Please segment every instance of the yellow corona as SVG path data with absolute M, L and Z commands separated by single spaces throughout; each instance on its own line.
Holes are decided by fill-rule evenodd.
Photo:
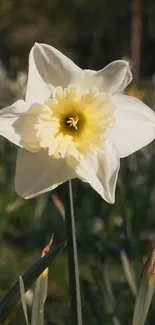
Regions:
M 97 147 L 103 143 L 105 135 L 105 132 L 108 128 L 113 126 L 115 121 L 113 114 L 115 107 L 112 102 L 111 96 L 105 93 L 99 94 L 97 90 L 93 90 L 85 92 L 77 88 L 70 87 L 66 89 L 58 89 L 55 94 L 54 98 L 50 99 L 46 101 L 44 111 L 39 115 L 38 122 L 35 128 L 37 129 L 37 136 L 40 142 L 40 147 L 48 149 L 49 155 L 54 155 L 55 158 L 63 158 L 72 155 L 78 159 L 92 151 L 94 146 Z

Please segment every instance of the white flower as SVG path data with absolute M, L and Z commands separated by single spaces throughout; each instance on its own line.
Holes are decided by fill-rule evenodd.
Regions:
M 29 60 L 29 72 L 26 96 L 26 101 L 20 100 L 8 107 L 0 110 L 0 133 L 14 143 L 20 147 L 17 158 L 15 186 L 18 194 L 25 198 L 30 198 L 55 188 L 60 184 L 68 180 L 76 177 L 90 184 L 109 204 L 114 202 L 116 182 L 121 158 L 127 156 L 151 142 L 155 136 L 155 115 L 153 111 L 139 100 L 119 93 L 128 85 L 132 78 L 127 62 L 121 60 L 113 62 L 100 71 L 82 70 L 60 52 L 52 47 L 44 44 L 35 44 L 30 53 Z

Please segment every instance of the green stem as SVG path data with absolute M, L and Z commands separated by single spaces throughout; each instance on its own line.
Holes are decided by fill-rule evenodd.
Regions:
M 72 310 L 73 324 L 76 325 L 82 325 L 82 316 L 81 305 L 80 288 L 79 277 L 78 260 L 77 255 L 76 234 L 75 228 L 74 211 L 73 199 L 72 188 L 72 184 L 70 179 L 67 185 L 69 185 L 69 192 L 67 188 L 65 195 L 66 197 L 65 215 L 66 227 L 67 238 L 68 258 L 69 279 L 70 289 L 71 304 Z

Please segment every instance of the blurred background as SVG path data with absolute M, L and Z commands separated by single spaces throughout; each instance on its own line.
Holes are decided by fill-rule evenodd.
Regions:
M 5 107 L 19 98 L 24 97 L 27 77 L 28 61 L 28 54 L 35 41 L 44 42 L 56 47 L 82 67 L 96 70 L 102 68 L 113 60 L 125 58 L 130 62 L 134 78 L 133 82 L 125 92 L 139 98 L 155 109 L 155 4 L 154 0 L 36 0 L 0 0 L 0 108 Z M 116 193 L 116 203 L 112 205 L 106 204 L 90 186 L 77 180 L 73 182 L 77 237 L 84 325 L 98 325 L 103 324 L 126 325 L 131 324 L 136 292 L 141 271 L 148 255 L 155 246 L 155 164 L 154 143 L 150 145 L 122 161 Z M 17 196 L 14 189 L 14 183 L 16 152 L 16 147 L 1 137 L 0 142 L 0 298 L 4 295 L 18 277 L 24 273 L 40 256 L 42 250 L 47 244 L 54 232 L 54 246 L 66 238 L 64 222 L 63 199 L 63 186 L 36 199 L 26 201 Z M 45 311 L 46 324 L 60 325 L 71 324 L 67 266 L 67 252 L 65 248 L 52 264 L 49 273 L 48 295 Z M 153 301 L 147 324 L 153 324 L 155 320 L 155 301 Z M 21 308 L 19 306 L 18 315 L 12 324 L 25 324 Z M 33 291 L 29 291 L 28 305 L 31 301 Z

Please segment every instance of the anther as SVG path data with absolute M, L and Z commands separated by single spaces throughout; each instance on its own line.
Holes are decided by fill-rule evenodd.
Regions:
M 78 128 L 78 124 L 77 126 L 79 119 L 79 117 L 77 116 L 75 117 L 69 117 L 66 122 L 69 126 L 69 127 L 74 128 L 75 128 L 76 131 Z

